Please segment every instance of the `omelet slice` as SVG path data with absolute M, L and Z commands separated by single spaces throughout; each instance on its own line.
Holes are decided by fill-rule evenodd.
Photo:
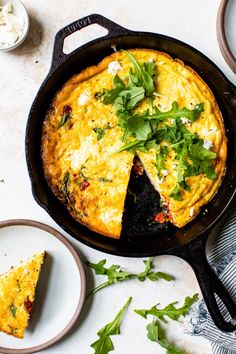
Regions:
M 6 273 L 2 274 L 0 277 L 0 331 L 18 338 L 24 338 L 24 332 L 27 326 L 32 311 L 35 298 L 35 292 L 41 269 L 45 256 L 45 252 L 36 254 L 30 261 L 23 262 L 17 267 L 12 269 Z

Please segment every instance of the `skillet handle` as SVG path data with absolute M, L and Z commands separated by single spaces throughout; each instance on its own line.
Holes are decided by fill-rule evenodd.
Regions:
M 69 54 L 68 55 L 63 52 L 63 47 L 65 38 L 73 33 L 86 27 L 93 24 L 97 24 L 103 27 L 108 30 L 108 34 L 102 37 L 103 39 L 108 38 L 119 35 L 131 33 L 132 31 L 128 30 L 123 27 L 99 14 L 92 14 L 78 20 L 66 26 L 57 32 L 55 38 L 53 51 L 52 62 L 50 71 L 54 71 L 66 58 Z
M 183 248 L 178 255 L 182 258 L 186 260 L 192 267 L 196 275 L 206 304 L 210 314 L 216 326 L 221 330 L 227 332 L 233 332 L 236 328 L 236 303 L 235 303 L 226 289 L 209 264 L 205 252 L 206 241 L 208 235 L 203 236 L 193 242 L 191 242 L 184 247 Z M 225 320 L 221 312 L 217 303 L 215 295 L 217 295 L 223 303 L 227 309 L 230 316 L 230 320 L 228 321 Z

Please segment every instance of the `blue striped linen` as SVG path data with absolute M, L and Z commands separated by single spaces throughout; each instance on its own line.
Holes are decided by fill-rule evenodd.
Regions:
M 234 200 L 231 210 L 213 232 L 213 234 L 220 228 L 218 235 L 209 248 L 208 259 L 211 265 L 235 301 L 236 303 L 236 200 Z M 219 330 L 214 324 L 207 310 L 204 300 L 200 300 L 192 309 L 190 315 L 190 329 L 189 333 L 193 335 L 203 336 L 211 342 L 212 354 L 236 354 L 236 331 L 232 333 L 226 333 Z M 222 303 L 219 302 L 219 306 L 223 315 L 224 315 L 225 319 L 230 318 Z

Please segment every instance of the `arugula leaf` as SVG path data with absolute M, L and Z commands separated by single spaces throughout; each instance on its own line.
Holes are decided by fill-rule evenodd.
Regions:
M 161 111 L 156 107 L 155 108 L 155 113 L 147 118 L 152 119 L 162 120 L 170 118 L 174 119 L 181 118 L 186 118 L 190 120 L 191 122 L 195 122 L 199 117 L 200 115 L 204 110 L 204 105 L 203 103 L 196 105 L 194 109 L 189 109 L 185 107 L 181 108 L 180 108 L 178 104 L 175 100 L 172 104 L 172 106 L 171 110 L 163 112 Z
M 171 275 L 161 272 L 155 272 L 151 270 L 154 268 L 153 261 L 153 257 L 151 257 L 147 259 L 149 260 L 144 260 L 145 267 L 144 271 L 138 274 L 137 275 L 138 280 L 142 282 L 146 280 L 146 278 L 147 278 L 152 281 L 156 281 L 158 279 L 165 279 L 166 281 L 170 281 L 174 279 Z
M 154 71 L 155 65 L 154 63 L 145 63 L 145 65 L 136 60 L 135 58 L 129 51 L 123 50 L 125 52 L 129 59 L 132 63 L 134 67 L 135 73 L 138 78 L 138 83 L 139 81 L 140 86 L 144 88 L 145 92 L 148 97 L 152 97 L 153 94 L 155 90 L 154 79 L 155 69 Z
M 138 117 L 134 116 L 132 118 L 131 116 L 127 122 L 127 125 L 128 129 L 132 132 L 136 139 L 141 140 L 147 140 L 151 132 L 151 128 L 149 122 L 145 121 L 142 117 L 136 116 Z
M 102 139 L 104 137 L 105 133 L 105 129 L 103 128 L 96 127 L 92 129 L 97 135 L 97 137 L 98 141 Z
M 107 281 L 99 285 L 93 289 L 89 292 L 88 296 L 95 293 L 104 288 L 110 285 L 116 284 L 116 283 L 124 281 L 131 279 L 137 279 L 142 282 L 148 279 L 152 281 L 155 281 L 159 279 L 163 279 L 167 281 L 173 280 L 173 277 L 171 275 L 161 272 L 157 272 L 153 271 L 154 268 L 153 259 L 152 257 L 147 260 L 144 260 L 145 267 L 144 271 L 137 274 L 123 271 L 119 265 L 113 265 L 109 268 L 103 267 L 106 263 L 105 258 L 96 264 L 90 262 L 86 260 L 84 262 L 87 266 L 93 269 L 97 275 L 107 275 Z
M 114 347 L 112 342 L 109 336 L 121 334 L 120 333 L 120 324 L 123 317 L 124 313 L 132 300 L 130 296 L 127 301 L 120 311 L 118 313 L 115 318 L 98 332 L 99 339 L 90 345 L 95 350 L 94 354 L 108 354 L 109 352 L 114 350 Z
M 107 105 L 113 103 L 121 91 L 125 90 L 126 85 L 125 84 L 119 77 L 118 75 L 115 75 L 113 79 L 113 85 L 115 86 L 114 88 L 110 90 L 106 90 L 104 96 L 103 94 L 103 98 L 102 102 Z
M 157 343 L 162 347 L 166 349 L 166 354 L 186 354 L 186 352 L 177 348 L 169 343 L 167 339 L 165 338 L 165 334 L 163 330 L 159 325 L 157 321 L 153 321 L 152 323 L 148 324 L 146 328 L 147 330 L 147 337 L 152 341 Z
M 197 300 L 198 302 L 198 294 L 194 294 L 192 298 L 190 297 L 186 297 L 183 306 L 179 308 L 176 308 L 175 305 L 178 302 L 174 302 L 168 305 L 164 308 L 163 309 L 159 309 L 155 306 L 148 310 L 135 310 L 136 313 L 145 318 L 147 318 L 148 315 L 152 315 L 158 318 L 163 322 L 167 322 L 163 316 L 167 316 L 172 319 L 176 321 L 178 320 L 181 315 L 184 316 L 188 313 L 193 303 L 194 304 Z

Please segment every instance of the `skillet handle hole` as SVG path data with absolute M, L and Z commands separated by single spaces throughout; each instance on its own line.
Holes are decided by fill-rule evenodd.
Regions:
M 91 25 L 76 31 L 65 38 L 63 46 L 63 52 L 64 54 L 68 54 L 79 47 L 98 38 L 99 38 L 103 37 L 107 35 L 109 31 L 103 27 L 97 24 L 91 24 Z

